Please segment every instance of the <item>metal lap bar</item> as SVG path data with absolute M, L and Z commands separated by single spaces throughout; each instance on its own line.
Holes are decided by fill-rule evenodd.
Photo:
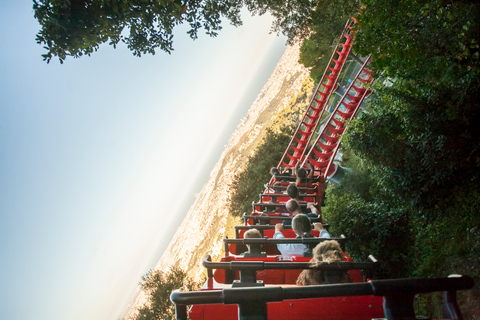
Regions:
M 263 199 L 264 197 L 271 198 L 271 202 L 276 203 L 278 203 L 278 197 L 288 197 L 288 195 L 284 194 L 259 194 L 259 198 L 260 202 L 261 202 L 265 201 Z
M 272 220 L 291 220 L 292 218 L 293 217 L 277 216 L 268 216 L 254 215 L 245 215 L 244 213 L 243 218 L 245 223 L 247 223 L 248 219 L 253 219 L 255 223 L 259 221 Z M 309 218 L 312 223 L 315 222 L 321 222 L 321 218 L 310 218 L 309 216 Z
M 369 258 L 371 262 L 351 262 L 343 261 L 332 263 L 323 263 L 313 267 L 309 262 L 275 262 L 253 261 L 241 261 L 219 262 L 212 262 L 209 254 L 204 259 L 202 264 L 207 270 L 209 277 L 213 276 L 212 269 L 220 269 L 236 271 L 237 269 L 240 273 L 240 281 L 233 282 L 233 287 L 242 286 L 242 287 L 251 286 L 263 286 L 263 281 L 256 281 L 256 271 L 262 270 L 281 269 L 301 269 L 330 270 L 341 270 L 345 271 L 352 270 L 363 270 L 370 275 L 374 269 L 378 268 L 379 263 L 374 257 L 370 255 Z
M 297 178 L 296 176 L 285 176 L 279 175 L 281 176 L 272 176 L 272 180 L 282 182 L 295 182 Z M 314 183 L 318 181 L 318 179 L 316 178 L 307 178 L 309 177 L 302 179 L 308 183 Z
M 271 302 L 279 302 L 284 300 L 314 298 L 350 296 L 364 296 L 371 295 L 384 297 L 384 310 L 386 319 L 392 320 L 409 319 L 415 319 L 413 304 L 413 299 L 404 299 L 404 297 L 412 297 L 417 294 L 439 291 L 449 293 L 447 298 L 444 302 L 449 310 L 458 310 L 455 294 L 457 290 L 471 289 L 475 283 L 471 277 L 462 275 L 455 275 L 447 278 L 438 278 L 428 279 L 424 278 L 375 280 L 365 283 L 336 284 L 305 286 L 294 286 L 288 287 L 274 286 L 243 288 L 225 288 L 221 290 L 192 292 L 186 292 L 174 291 L 169 298 L 176 304 L 177 319 L 186 319 L 186 305 L 207 304 L 238 304 L 239 320 L 267 319 L 267 310 L 266 303 Z M 450 319 L 461 319 L 461 315 L 448 314 Z
M 234 227 L 235 231 L 235 235 L 236 239 L 243 239 L 239 237 L 239 234 L 242 229 L 243 230 L 258 229 L 261 234 L 263 237 L 263 231 L 266 230 L 271 230 L 275 229 L 275 226 L 273 225 L 253 225 L 251 226 L 236 226 Z M 284 226 L 285 229 L 291 229 L 291 225 L 289 226 Z
M 257 206 L 262 207 L 270 206 L 273 207 L 280 207 L 285 206 L 285 203 L 279 203 L 261 202 L 252 202 L 252 206 L 255 207 Z M 307 203 L 299 203 L 300 207 L 305 208 L 307 208 Z M 287 197 L 289 196 L 285 195 L 283 195 Z
M 343 251 L 345 250 L 345 244 L 347 239 L 343 235 L 338 238 L 292 238 L 276 239 L 264 238 L 232 239 L 224 238 L 223 241 L 228 250 L 228 244 L 239 244 L 250 245 L 251 250 L 255 252 L 260 252 L 261 245 L 274 244 L 305 244 L 309 252 L 309 255 L 303 255 L 306 256 L 311 256 L 311 250 L 317 245 L 321 242 L 332 240 L 337 241 L 340 245 Z
M 286 202 L 279 202 L 275 203 L 271 202 L 252 202 L 252 212 L 254 212 L 275 213 L 276 208 L 281 207 L 285 207 Z M 308 209 L 307 208 L 307 203 L 299 203 L 300 207 L 304 210 Z M 315 207 L 317 204 L 314 203 Z
M 287 182 L 290 181 L 295 182 L 296 180 L 296 176 L 283 176 L 282 175 L 278 176 L 272 177 L 272 180 L 279 181 Z
M 307 192 L 308 191 L 315 192 L 317 191 L 317 187 L 316 186 L 312 187 L 298 187 L 297 185 L 297 187 L 299 191 L 303 191 Z M 276 186 L 268 184 L 264 185 L 265 188 L 270 189 L 281 188 L 282 190 L 286 190 L 288 186 Z M 264 193 L 267 194 L 269 193 Z
M 265 203 L 263 199 L 264 197 L 269 198 L 271 198 L 273 203 L 284 203 L 287 201 L 281 202 L 277 199 L 280 197 L 287 198 L 291 199 L 290 198 L 287 194 L 279 193 L 263 193 L 258 195 L 261 203 Z M 311 194 L 301 193 L 300 195 L 299 193 L 297 200 L 301 201 L 305 201 L 302 199 L 310 197 L 314 197 L 316 195 Z
M 263 231 L 266 230 L 272 230 L 276 229 L 274 225 L 246 225 L 248 226 L 242 225 L 244 226 L 234 226 L 235 232 L 235 238 L 239 240 L 239 232 L 242 230 L 246 230 L 255 229 L 259 230 L 263 237 Z M 329 229 L 329 224 L 323 224 L 323 228 L 328 231 Z M 284 229 L 291 229 L 291 225 L 284 225 Z M 313 231 L 314 227 L 312 224 L 312 229 Z

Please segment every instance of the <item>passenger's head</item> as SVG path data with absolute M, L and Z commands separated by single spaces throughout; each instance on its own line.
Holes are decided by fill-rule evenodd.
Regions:
M 292 183 L 288 185 L 287 189 L 287 193 L 290 198 L 294 199 L 298 198 L 299 194 L 299 191 L 296 184 L 294 183 Z
M 316 285 L 324 283 L 346 283 L 351 282 L 348 272 L 341 270 L 323 270 L 310 269 L 302 271 L 302 272 L 297 280 L 297 285 Z M 313 257 L 310 262 L 311 267 L 315 267 L 325 263 L 330 263 L 342 261 L 343 255 L 341 248 L 338 242 L 334 240 L 330 240 L 319 243 L 313 250 Z
M 259 224 L 262 225 L 269 225 L 270 223 L 270 219 L 261 219 L 260 221 L 259 219 Z M 262 213 L 261 216 L 264 217 L 268 217 L 268 214 L 264 213 Z M 254 230 L 256 230 L 255 228 Z
M 287 201 L 285 205 L 287 210 L 292 213 L 295 214 L 301 213 L 300 208 L 300 206 L 298 202 L 294 199 L 291 199 Z
M 311 223 L 308 217 L 304 214 L 297 214 L 292 220 L 292 228 L 297 235 L 303 237 L 306 235 L 311 235 Z
M 260 231 L 257 229 L 253 228 L 248 230 L 244 233 L 244 239 L 261 238 L 262 238 Z M 250 251 L 250 245 L 248 244 L 246 245 L 249 251 Z
M 297 177 L 301 179 L 303 179 L 307 178 L 307 172 L 305 168 L 299 168 L 297 171 Z
M 342 260 L 342 250 L 338 242 L 334 240 L 330 240 L 328 241 L 324 241 L 318 244 L 313 250 L 313 257 L 321 261 L 325 262 L 330 263 Z
M 275 182 L 273 186 L 275 194 L 276 193 L 281 193 L 282 191 L 282 187 L 280 182 Z
M 279 171 L 276 167 L 272 167 L 270 170 L 270 174 L 273 175 L 278 175 L 279 173 Z
M 248 230 L 244 233 L 244 237 L 245 239 L 258 238 L 262 238 L 260 231 L 257 229 L 253 228 Z

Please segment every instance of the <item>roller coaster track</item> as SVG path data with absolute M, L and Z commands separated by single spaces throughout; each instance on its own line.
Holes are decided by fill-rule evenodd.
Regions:
M 340 37 L 321 80 L 318 85 L 303 118 L 295 132 L 284 154 L 277 167 L 283 166 L 290 168 L 294 167 L 301 158 L 312 136 L 316 129 L 331 95 L 336 88 L 338 83 L 338 79 L 345 65 L 345 63 L 350 52 L 353 39 L 353 32 L 352 27 L 356 20 L 352 18 L 348 20 L 344 29 Z M 345 42 L 341 41 L 345 38 Z M 269 182 L 273 183 L 273 179 Z
M 301 167 L 310 164 L 316 169 L 320 171 L 320 184 L 323 185 L 327 177 L 331 175 L 333 161 L 340 145 L 341 140 L 341 136 L 345 131 L 349 122 L 351 121 L 358 111 L 364 99 L 372 92 L 364 86 L 373 81 L 372 72 L 367 67 L 370 61 L 368 56 L 361 68 L 336 107 L 330 115 L 325 125 L 321 130 L 308 153 L 304 158 Z

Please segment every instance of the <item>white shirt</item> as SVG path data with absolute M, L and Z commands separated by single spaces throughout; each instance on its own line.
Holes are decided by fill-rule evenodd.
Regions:
M 323 229 L 319 232 L 319 238 L 331 238 L 330 235 L 327 230 Z
M 307 248 L 306 245 L 297 243 L 293 243 L 289 244 L 277 244 L 277 247 L 279 251 L 280 251 L 282 255 L 303 255 Z M 281 231 L 276 230 L 273 236 L 273 239 L 286 239 Z M 324 230 L 321 230 L 319 234 L 319 238 L 330 238 L 330 236 L 327 230 L 323 229 Z
M 307 248 L 304 244 L 296 243 L 290 243 L 288 244 L 277 244 L 277 247 L 279 251 L 280 251 L 282 255 L 303 255 L 303 254 Z M 285 238 L 282 232 L 277 230 L 274 234 L 273 239 L 285 239 Z

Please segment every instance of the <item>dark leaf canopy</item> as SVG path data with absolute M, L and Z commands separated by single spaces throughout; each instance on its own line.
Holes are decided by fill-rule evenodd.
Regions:
M 55 55 L 62 62 L 69 56 L 78 58 L 98 50 L 99 45 L 106 42 L 114 47 L 121 41 L 125 43 L 135 56 L 140 56 L 147 53 L 155 54 L 156 48 L 169 53 L 173 50 L 173 30 L 177 25 L 187 23 L 190 27 L 188 33 L 192 39 L 196 39 L 201 28 L 211 36 L 216 36 L 221 27 L 222 17 L 226 17 L 233 25 L 237 26 L 241 24 L 240 17 L 241 2 L 230 0 L 215 1 L 211 0 L 155 0 L 112 0 L 108 1 L 100 0 L 34 0 L 33 8 L 37 19 L 42 27 L 36 38 L 37 43 L 42 44 L 47 51 L 43 56 L 48 63 Z
M 42 44 L 47 51 L 43 56 L 47 62 L 57 56 L 62 63 L 69 55 L 76 58 L 96 52 L 101 44 L 106 43 L 114 46 L 123 41 L 136 57 L 146 53 L 155 54 L 157 48 L 170 54 L 173 49 L 174 29 L 177 25 L 185 24 L 189 26 L 187 33 L 194 40 L 198 38 L 201 28 L 209 36 L 215 37 L 221 29 L 225 19 L 235 26 L 241 25 L 240 13 L 243 6 L 255 15 L 271 14 L 274 19 L 272 31 L 286 35 L 290 41 L 305 36 L 310 28 L 314 9 L 321 6 L 321 0 L 294 0 L 290 1 L 276 0 L 112 0 L 34 0 L 33 8 L 35 17 L 42 26 L 36 37 L 37 43 Z

